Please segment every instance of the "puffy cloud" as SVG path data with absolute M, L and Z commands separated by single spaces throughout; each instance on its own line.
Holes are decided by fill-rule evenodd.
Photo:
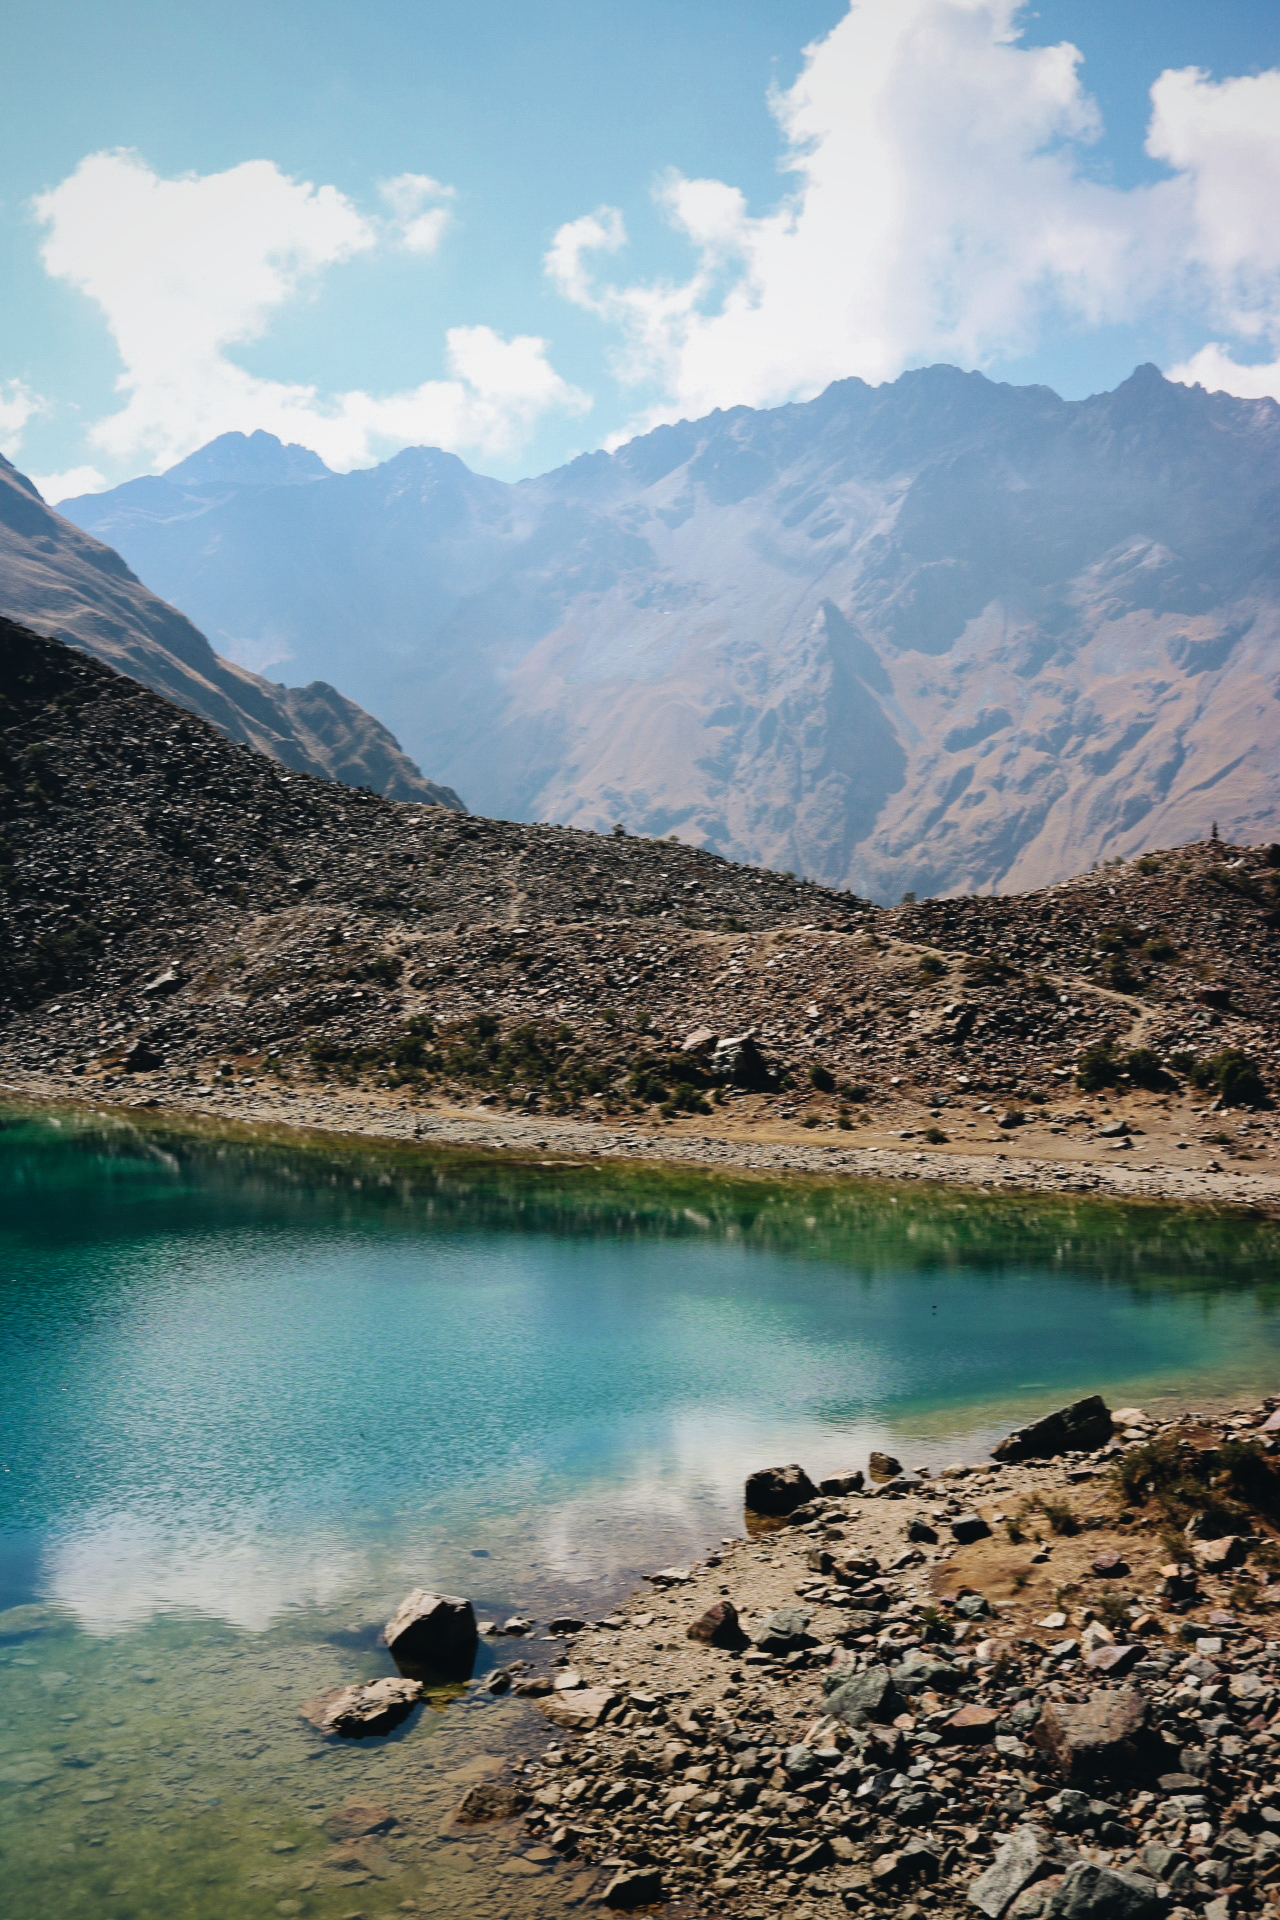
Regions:
M 0 454 L 12 459 L 20 447 L 26 425 L 32 417 L 44 410 L 44 401 L 22 381 L 14 379 L 0 385 Z
M 723 182 L 670 176 L 658 187 L 660 204 L 694 251 L 694 269 L 685 279 L 597 285 L 590 256 L 622 245 L 620 217 L 606 207 L 559 230 L 545 264 L 563 294 L 617 326 L 621 377 L 657 383 L 665 397 L 649 418 L 807 396 L 848 373 L 879 382 L 929 358 L 978 365 L 1031 349 L 1046 318 L 1082 326 L 1138 321 L 1176 291 L 1194 315 L 1220 314 L 1231 330 L 1274 338 L 1280 318 L 1272 257 L 1280 240 L 1274 220 L 1280 162 L 1280 75 L 1213 84 L 1197 73 L 1163 75 L 1153 90 L 1150 151 L 1170 166 L 1170 178 L 1124 191 L 1090 176 L 1087 152 L 1101 130 L 1097 109 L 1082 85 L 1074 46 L 1030 47 L 1022 43 L 1017 0 L 853 0 L 847 16 L 808 51 L 797 83 L 771 100 L 794 187 L 774 210 L 754 216 L 739 190 Z
M 52 505 L 82 495 L 104 490 L 108 484 L 107 478 L 95 467 L 85 464 L 49 474 L 32 474 L 28 476 L 46 501 Z
M 315 287 L 322 273 L 373 250 L 386 234 L 335 188 L 294 180 L 267 161 L 246 162 L 219 174 L 162 179 L 134 154 L 120 152 L 89 155 L 68 179 L 36 200 L 35 212 L 47 230 L 41 254 L 47 271 L 86 293 L 102 310 L 124 363 L 117 385 L 126 403 L 91 429 L 90 442 L 115 462 L 171 464 L 221 432 L 260 428 L 312 447 L 334 468 L 345 469 L 416 440 L 493 455 L 510 450 L 549 407 L 583 411 L 590 401 L 558 376 L 547 360 L 545 342 L 525 335 L 507 342 L 485 327 L 455 329 L 446 338 L 450 377 L 384 396 L 358 389 L 326 395 L 313 385 L 268 379 L 245 371 L 230 351 L 260 338 L 279 309 Z M 438 242 L 447 191 L 426 176 L 406 175 L 382 185 L 399 244 L 422 253 Z
M 454 189 L 425 175 L 406 173 L 379 183 L 379 193 L 390 209 L 395 223 L 398 244 L 409 253 L 427 255 L 436 251 L 451 217 L 449 203 L 455 196 Z

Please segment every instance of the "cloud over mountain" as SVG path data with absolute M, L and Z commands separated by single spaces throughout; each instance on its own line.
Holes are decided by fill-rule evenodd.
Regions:
M 618 254 L 626 238 L 619 212 L 606 206 L 561 227 L 546 257 L 547 272 L 568 300 L 597 314 L 617 331 L 619 372 L 661 392 L 646 420 L 811 397 L 833 380 L 853 373 L 874 383 L 936 358 L 976 367 L 1032 350 L 1047 321 L 1087 328 L 1138 321 L 1165 301 L 1222 335 L 1179 372 L 1249 396 L 1280 388 L 1280 71 L 1217 82 L 1198 70 L 1165 71 L 1153 86 L 1146 150 L 1169 171 L 1154 183 L 1119 189 L 1090 165 L 1102 124 L 1074 45 L 1027 46 L 1017 0 L 853 0 L 846 18 L 808 50 L 800 78 L 771 102 L 782 140 L 782 166 L 794 183 L 776 207 L 756 215 L 732 183 L 667 174 L 656 191 L 671 225 L 688 241 L 694 264 L 685 279 L 605 280 L 595 255 Z
M 294 179 L 266 159 L 245 162 L 219 173 L 163 179 L 133 152 L 90 154 L 62 184 L 38 196 L 33 209 L 45 232 L 40 255 L 48 273 L 85 293 L 105 317 L 123 365 L 117 385 L 125 403 L 90 429 L 89 442 L 109 459 L 168 465 L 223 431 L 261 429 L 308 444 L 339 470 L 365 463 L 392 447 L 422 440 L 487 456 L 507 452 L 547 410 L 584 411 L 590 400 L 554 371 L 543 339 L 523 334 L 508 339 L 483 324 L 449 328 L 445 340 L 447 376 L 388 394 L 356 389 L 328 394 L 312 383 L 268 378 L 245 369 L 234 351 L 258 341 L 284 307 L 311 294 L 324 274 L 386 244 L 425 256 L 438 246 L 448 219 L 450 190 L 428 176 L 407 174 L 382 183 L 388 221 L 368 218 L 337 188 Z M 22 396 L 7 402 L 16 419 Z

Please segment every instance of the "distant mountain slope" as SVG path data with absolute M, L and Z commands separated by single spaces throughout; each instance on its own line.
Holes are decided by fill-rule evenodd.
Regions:
M 877 896 L 1029 887 L 1148 844 L 1194 839 L 1213 822 L 1242 841 L 1280 833 L 1280 406 L 1175 386 L 1145 366 L 1114 392 L 1075 403 L 938 366 L 875 389 L 850 379 L 809 403 L 680 423 L 515 487 L 480 477 L 446 454 L 413 449 L 366 473 L 270 479 L 270 448 L 254 453 L 256 479 L 234 479 L 225 456 L 65 506 L 231 650 L 272 648 L 395 717 L 410 748 L 488 812 L 681 834 L 734 857 L 797 870 Z
M 453 791 L 425 780 L 388 731 L 353 702 L 319 681 L 300 689 L 276 686 L 218 657 L 188 619 L 143 586 L 117 554 L 47 507 L 30 481 L 0 457 L 0 613 L 81 648 L 215 724 L 232 739 L 252 746 L 289 766 L 402 799 L 461 805 Z

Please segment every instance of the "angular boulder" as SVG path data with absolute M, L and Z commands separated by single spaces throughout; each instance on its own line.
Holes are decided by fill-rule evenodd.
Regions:
M 976 1510 L 959 1515 L 951 1523 L 950 1529 L 954 1539 L 960 1544 L 970 1544 L 991 1535 L 991 1527 Z
M 943 1740 L 952 1744 L 981 1745 L 994 1740 L 1000 1716 L 999 1710 L 974 1704 L 968 1704 L 962 1707 L 945 1722 L 941 1730 Z
M 714 1079 L 751 1091 L 763 1091 L 774 1087 L 775 1079 L 756 1043 L 753 1032 L 748 1031 L 740 1035 L 722 1038 L 713 1045 L 707 1060 L 707 1070 Z
M 386 1734 L 404 1721 L 422 1698 L 423 1689 L 419 1681 L 398 1677 L 386 1677 L 373 1682 L 334 1689 L 305 1703 L 301 1710 L 303 1716 L 325 1737 L 360 1738 Z
M 1148 1703 L 1136 1688 L 1119 1688 L 1095 1693 L 1083 1703 L 1048 1701 L 1029 1737 L 1032 1744 L 1049 1753 L 1066 1782 L 1076 1787 L 1098 1779 L 1128 1779 L 1146 1773 L 1159 1743 L 1150 1725 Z
M 993 1457 L 1001 1462 L 1012 1463 L 1033 1458 L 1050 1458 L 1069 1451 L 1091 1451 L 1104 1444 L 1112 1435 L 1112 1417 L 1101 1396 L 1093 1395 L 1054 1412 L 1008 1435 L 992 1449 Z
M 955 1692 L 966 1676 L 950 1662 L 921 1648 L 912 1648 L 892 1671 L 893 1680 L 900 1693 L 908 1696 L 930 1689 L 943 1693 Z
M 864 1484 L 864 1473 L 858 1469 L 849 1469 L 836 1472 L 821 1479 L 818 1484 L 820 1493 L 830 1496 L 842 1496 L 862 1491 Z
M 745 1484 L 745 1504 L 748 1511 L 767 1516 L 786 1516 L 814 1498 L 817 1491 L 806 1472 L 796 1462 L 786 1466 L 758 1470 L 749 1475 Z
M 607 1688 L 584 1688 L 574 1691 L 555 1692 L 541 1703 L 544 1713 L 558 1726 L 571 1731 L 589 1731 L 598 1726 L 609 1710 L 616 1705 L 619 1698 L 617 1693 Z
M 1047 1909 L 1047 1920 L 1154 1920 L 1164 1909 L 1157 1883 L 1143 1875 L 1081 1861 L 1068 1870 Z
M 661 1873 L 659 1868 L 625 1868 L 617 1873 L 606 1889 L 603 1896 L 604 1904 L 612 1909 L 627 1911 L 638 1907 L 662 1903 L 665 1898 Z
M 746 1637 L 741 1628 L 736 1608 L 731 1600 L 724 1599 L 715 1603 L 688 1626 L 685 1637 L 703 1644 L 724 1648 L 737 1648 L 744 1644 Z
M 754 1644 L 762 1652 L 781 1655 L 801 1649 L 812 1644 L 808 1631 L 811 1615 L 803 1608 L 785 1607 L 772 1612 L 754 1637 Z
M 419 1589 L 408 1594 L 384 1629 L 381 1638 L 399 1667 L 405 1670 L 469 1674 L 479 1640 L 474 1611 L 470 1600 Z
M 845 1679 L 833 1674 L 826 1684 L 825 1709 L 853 1728 L 869 1722 L 888 1723 L 903 1711 L 905 1703 L 887 1666 L 875 1666 L 862 1673 Z
M 888 1480 L 902 1472 L 902 1465 L 894 1456 L 874 1449 L 869 1456 L 869 1469 L 872 1476 L 878 1479 Z
M 1001 1920 L 1006 1910 L 1026 1886 L 1062 1868 L 1064 1853 L 1063 1845 L 1042 1829 L 1025 1826 L 1000 1847 L 993 1862 L 969 1887 L 966 1900 L 990 1920 Z

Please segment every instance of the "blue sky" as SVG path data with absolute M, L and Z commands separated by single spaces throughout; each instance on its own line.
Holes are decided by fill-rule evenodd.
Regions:
M 944 359 L 1077 395 L 1114 385 L 1142 360 L 1248 394 L 1280 391 L 1280 7 L 1272 0 L 1069 0 L 1020 9 L 1007 0 L 776 0 L 426 4 L 89 5 L 49 0 L 39 9 L 7 9 L 0 36 L 9 108 L 0 126 L 0 445 L 53 496 L 163 467 L 219 430 L 267 426 L 348 467 L 427 439 L 505 477 L 539 471 L 664 417 L 807 396 L 843 373 L 890 379 L 906 366 Z

